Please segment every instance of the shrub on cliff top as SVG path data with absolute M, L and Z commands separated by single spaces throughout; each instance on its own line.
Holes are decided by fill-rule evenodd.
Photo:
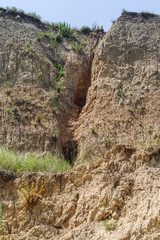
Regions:
M 91 32 L 91 28 L 87 26 L 82 26 L 80 30 L 81 30 L 82 33 L 87 34 Z
M 36 11 L 35 13 L 33 12 L 34 13 L 29 13 L 26 15 L 32 16 L 34 19 L 41 20 L 41 16 L 36 14 Z
M 12 7 L 8 7 L 7 5 L 6 9 L 9 10 L 16 11 L 17 13 L 18 9 L 17 8 L 13 6 Z

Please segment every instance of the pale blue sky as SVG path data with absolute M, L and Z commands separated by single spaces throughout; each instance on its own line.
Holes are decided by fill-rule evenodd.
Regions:
M 134 11 L 138 12 L 145 11 L 153 12 L 159 14 L 160 14 L 160 0 L 117 0 L 58 0 L 0 0 L 0 7 L 13 6 L 23 9 L 26 12 L 35 12 L 43 18 L 41 19 L 51 22 L 61 22 L 65 21 L 71 24 L 72 27 L 80 27 L 87 24 L 90 28 L 95 21 L 99 26 L 103 25 L 104 29 L 108 30 L 111 25 L 113 20 L 117 19 L 121 15 L 121 11 L 123 8 L 129 11 Z

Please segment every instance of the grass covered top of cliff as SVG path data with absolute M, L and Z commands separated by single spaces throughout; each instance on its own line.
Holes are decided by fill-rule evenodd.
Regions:
M 147 12 L 141 12 L 139 13 L 135 12 L 131 12 L 124 10 L 123 9 L 122 14 L 118 19 L 120 21 L 126 20 L 139 19 L 143 19 L 148 20 L 156 18 L 159 18 L 160 20 L 160 15 L 158 14 Z
M 26 13 L 22 9 L 18 9 L 15 7 L 6 7 L 6 9 L 0 7 L 0 16 L 12 18 L 16 20 L 22 21 L 22 20 L 26 22 L 30 22 L 43 29 L 46 29 L 46 27 L 51 27 L 56 30 L 58 30 L 61 23 L 51 23 L 47 21 L 42 21 L 41 16 L 35 13 L 36 12 Z M 88 34 L 91 32 L 104 32 L 103 26 L 100 26 L 96 23 L 92 25 L 92 29 L 88 26 L 82 26 L 80 29 L 76 28 L 72 28 L 73 31 L 78 31 L 84 34 Z M 67 23 L 66 25 L 70 27 L 69 23 L 68 25 Z

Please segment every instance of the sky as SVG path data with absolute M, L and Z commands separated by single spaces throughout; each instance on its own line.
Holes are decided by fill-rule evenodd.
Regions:
M 87 26 L 92 27 L 95 22 L 100 26 L 103 26 L 106 32 L 110 28 L 112 21 L 116 20 L 121 14 L 123 9 L 130 11 L 138 12 L 145 11 L 160 14 L 160 0 L 116 0 L 0 0 L 0 7 L 4 7 L 8 6 L 10 7 L 14 6 L 18 8 L 18 9 L 22 9 L 26 12 L 35 12 L 42 17 L 42 20 L 53 22 L 65 22 L 69 23 L 73 27 L 79 28 L 83 26 Z

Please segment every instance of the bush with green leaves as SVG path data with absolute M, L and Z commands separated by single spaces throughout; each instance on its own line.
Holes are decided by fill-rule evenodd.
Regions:
M 61 43 L 62 41 L 62 36 L 60 32 L 58 32 L 55 36 L 54 38 L 56 42 L 57 42 Z
M 44 36 L 48 38 L 48 40 L 49 38 L 51 42 L 50 43 L 50 47 L 51 49 L 55 49 L 57 45 L 57 41 L 54 37 L 53 39 L 53 32 L 51 31 L 47 31 Z M 60 41 L 60 36 L 56 37 L 59 38 L 58 40 Z
M 82 43 L 74 42 L 71 44 L 71 46 L 73 50 L 81 53 L 84 52 Z
M 59 23 L 59 29 L 63 36 L 67 38 L 70 38 L 71 36 L 71 29 L 69 24 L 67 22 L 67 25 L 64 21 L 64 23 Z
M 98 31 L 96 32 L 101 31 L 103 32 L 104 31 L 103 26 L 99 26 L 96 22 L 92 25 L 92 30 L 94 31 Z
M 127 13 L 127 9 L 126 11 L 124 8 L 120 11 L 122 11 L 122 13 Z
M 32 12 L 27 14 L 28 15 L 34 18 L 34 19 L 41 20 L 41 16 L 36 14 L 36 12 Z
M 7 5 L 6 9 L 9 10 L 16 11 L 17 13 L 18 9 L 17 8 L 13 6 L 12 7 L 8 7 Z
M 71 30 L 70 24 L 63 22 L 65 23 L 59 23 L 58 26 L 59 29 L 61 34 L 63 35 L 61 36 L 68 38 L 68 39 L 72 39 L 76 41 L 77 41 L 77 36 L 75 32 L 74 32 L 72 28 Z
M 39 72 L 38 75 L 38 77 L 42 77 L 43 73 L 42 75 L 42 72 Z
M 55 26 L 53 22 L 49 25 L 53 28 Z
M 58 75 L 58 80 L 61 80 L 59 79 L 65 75 L 65 70 L 64 72 L 61 64 L 58 64 L 56 68 L 57 68 L 59 76 Z
M 87 34 L 91 32 L 91 28 L 87 26 L 82 26 L 80 30 L 81 30 L 82 33 Z
M 17 107 L 13 107 L 15 108 L 12 108 L 12 112 L 16 115 L 18 112 L 18 111 Z
M 52 31 L 48 31 L 45 33 L 45 37 L 49 38 L 50 39 L 54 38 L 53 37 L 53 32 Z
M 17 14 L 16 19 L 20 19 L 21 18 L 19 14 L 18 16 Z
M 6 83 L 5 81 L 5 86 L 9 88 L 12 88 L 14 84 L 13 81 L 7 81 Z
M 62 82 L 57 82 L 59 83 L 56 83 L 55 87 L 57 91 L 57 93 L 61 93 L 60 94 L 64 92 L 65 91 L 65 87 Z
M 14 6 L 10 7 L 7 6 L 6 9 L 8 10 L 15 11 L 21 13 L 25 13 L 25 11 L 21 9 L 18 9 L 15 7 Z
M 55 49 L 57 46 L 57 41 L 56 40 L 52 38 L 51 41 L 50 47 L 51 49 Z
M 37 37 L 40 41 L 44 36 L 44 33 L 40 32 L 37 33 Z

